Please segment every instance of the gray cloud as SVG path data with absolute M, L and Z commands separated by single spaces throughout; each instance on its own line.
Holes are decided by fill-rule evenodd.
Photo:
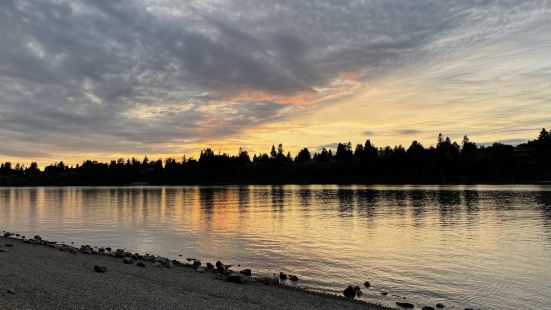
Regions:
M 477 24 L 496 12 L 515 11 L 516 1 L 350 1 L 338 3 L 330 1 L 239 1 L 208 3 L 200 1 L 46 1 L 6 0 L 0 2 L 0 120 L 1 154 L 8 156 L 43 156 L 73 153 L 167 153 L 180 151 L 188 143 L 238 134 L 255 126 L 294 117 L 299 113 L 307 113 L 311 108 L 285 104 L 277 99 L 326 88 L 343 72 L 355 72 L 361 82 L 370 81 L 424 57 L 438 48 L 442 38 L 469 22 Z M 239 99 L 239 93 L 260 90 L 274 99 Z M 525 1 L 521 8 L 536 10 L 540 8 Z

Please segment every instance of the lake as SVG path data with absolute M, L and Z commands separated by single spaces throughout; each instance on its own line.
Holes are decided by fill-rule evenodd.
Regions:
M 372 286 L 364 291 L 362 299 L 391 306 L 403 298 L 419 307 L 443 302 L 447 309 L 550 309 L 551 302 L 551 185 L 494 186 L 490 185 L 462 186 L 364 186 L 288 185 L 284 186 L 253 186 L 101 187 L 68 187 L 0 188 L 0 229 L 31 236 L 39 234 L 46 239 L 126 249 L 143 253 L 152 253 L 181 260 L 188 257 L 214 262 L 219 259 L 228 264 L 241 264 L 242 268 L 251 268 L 253 273 L 270 275 L 282 271 L 299 276 L 298 286 L 320 291 L 340 294 L 350 284 L 362 286 L 364 281 L 370 281 Z

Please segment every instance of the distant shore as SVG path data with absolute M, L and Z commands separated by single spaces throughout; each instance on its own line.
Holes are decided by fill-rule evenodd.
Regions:
M 270 278 L 255 277 L 254 270 L 251 276 L 238 273 L 224 274 L 217 272 L 217 266 L 197 270 L 188 262 L 181 262 L 153 256 L 119 252 L 114 249 L 99 249 L 85 246 L 78 248 L 44 240 L 32 240 L 8 237 L 0 237 L 0 309 L 279 309 L 357 309 L 382 310 L 390 308 L 337 296 L 312 292 L 305 290 L 271 283 Z

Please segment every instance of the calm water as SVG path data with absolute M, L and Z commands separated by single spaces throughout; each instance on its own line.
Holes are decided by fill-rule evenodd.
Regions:
M 52 240 L 125 248 L 142 253 L 148 252 L 175 258 L 181 255 L 214 262 L 218 259 L 248 267 L 261 274 L 283 271 L 300 276 L 299 285 L 316 290 L 339 293 L 349 284 L 361 284 L 368 279 L 373 285 L 361 298 L 390 306 L 403 297 L 418 306 L 446 303 L 446 309 L 463 309 L 467 307 L 486 309 L 549 309 L 551 305 L 551 186 L 225 186 L 221 187 L 120 187 L 0 188 L 0 229 L 31 235 L 38 234 Z

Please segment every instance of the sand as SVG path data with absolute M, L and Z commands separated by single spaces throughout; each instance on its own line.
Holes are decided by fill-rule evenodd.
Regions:
M 41 245 L 26 244 L 17 239 L 0 237 L 0 246 L 8 252 L 0 252 L 0 309 L 189 309 L 364 309 L 381 310 L 389 308 L 334 296 L 310 292 L 300 289 L 254 283 L 241 285 L 217 279 L 215 274 L 210 272 L 200 273 L 191 268 L 183 267 L 168 268 L 155 266 L 150 262 L 146 262 L 146 268 L 123 264 L 122 258 L 107 256 L 65 252 Z M 93 265 L 101 265 L 107 267 L 107 273 L 98 273 L 93 270 Z M 14 247 L 5 247 L 10 243 Z

